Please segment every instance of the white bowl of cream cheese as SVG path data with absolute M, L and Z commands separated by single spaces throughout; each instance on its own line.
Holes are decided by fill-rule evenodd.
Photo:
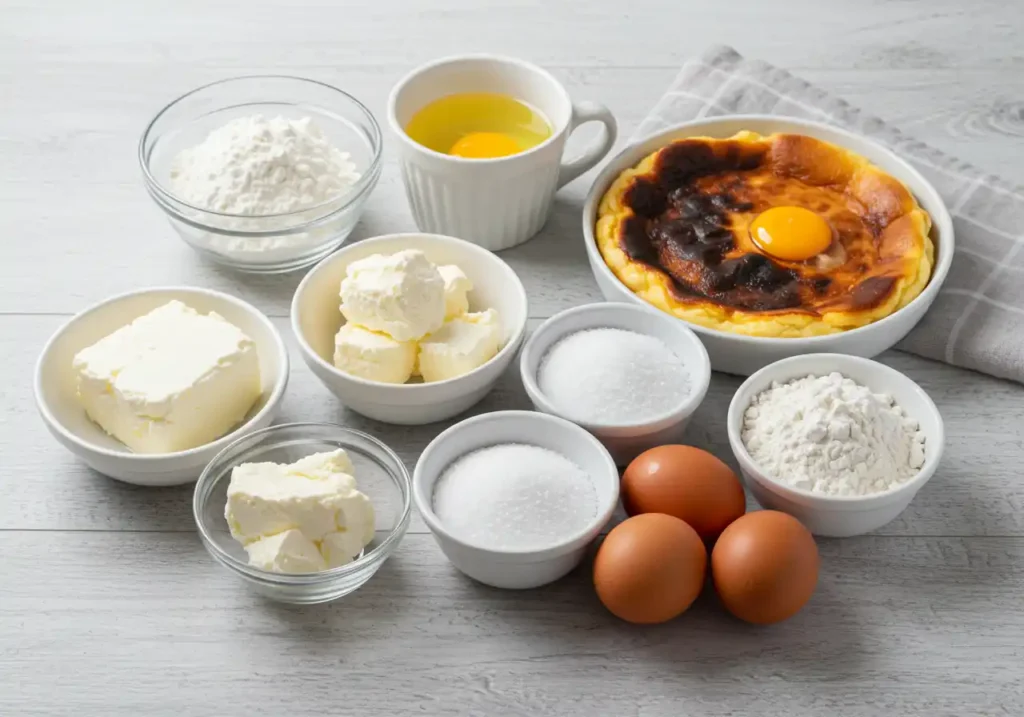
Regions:
M 55 333 L 47 343 L 36 365 L 34 381 L 36 405 L 48 429 L 56 439 L 93 469 L 112 478 L 139 485 L 152 486 L 178 485 L 195 481 L 206 465 L 220 450 L 239 437 L 269 425 L 277 412 L 288 382 L 289 360 L 283 339 L 270 320 L 253 306 L 225 293 L 192 287 L 166 287 L 140 290 L 113 297 L 79 313 Z M 134 452 L 90 419 L 79 397 L 74 362 L 80 352 L 144 315 L 177 300 L 203 314 L 215 312 L 246 334 L 254 343 L 259 365 L 261 392 L 239 425 L 207 443 L 185 450 L 157 453 Z M 180 416 L 173 411 L 174 400 L 171 396 L 172 412 L 166 418 L 179 422 L 207 420 L 208 415 Z M 143 384 L 153 386 L 155 394 L 160 393 L 161 376 L 150 376 Z M 145 391 L 135 391 L 132 401 L 146 401 Z

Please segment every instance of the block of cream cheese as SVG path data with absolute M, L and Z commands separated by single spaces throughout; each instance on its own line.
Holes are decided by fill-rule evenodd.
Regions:
M 365 536 L 355 531 L 350 530 L 331 533 L 325 536 L 320 545 L 320 552 L 328 568 L 340 567 L 353 561 L 355 557 L 359 555 L 369 540 L 364 540 Z M 369 538 L 372 539 L 372 532 Z
M 328 452 L 312 454 L 298 460 L 291 464 L 285 465 L 289 473 L 315 479 L 326 478 L 334 474 L 342 473 L 354 479 L 355 473 L 355 468 L 346 451 L 342 449 L 336 449 Z
M 327 569 L 327 564 L 316 545 L 295 528 L 257 540 L 244 546 L 249 559 L 249 564 L 264 570 L 281 573 L 308 573 L 321 571 Z
M 445 294 L 444 281 L 436 266 L 419 250 L 406 250 L 389 255 L 374 255 L 349 264 L 340 286 L 341 312 L 348 321 L 390 336 L 398 341 L 415 341 L 439 329 L 443 323 L 445 314 Z
M 371 331 L 353 323 L 345 323 L 337 333 L 335 339 L 334 365 L 339 369 L 349 374 L 372 381 L 401 384 L 409 380 L 415 366 L 417 354 L 417 347 L 414 341 L 400 342 L 387 335 Z
M 79 398 L 91 420 L 137 453 L 166 453 L 190 449 L 216 440 L 242 421 L 261 393 L 261 376 L 255 343 L 241 330 L 214 312 L 204 315 L 179 301 L 171 301 L 121 328 L 75 355 L 73 362 Z
M 444 282 L 445 310 L 445 319 L 449 320 L 463 315 L 468 312 L 469 307 L 467 293 L 473 289 L 472 283 L 463 271 L 456 265 L 437 266 Z
M 259 559 L 261 565 L 280 566 L 284 560 L 299 560 L 298 555 L 309 555 L 297 538 L 268 543 L 249 551 L 249 546 L 290 531 L 296 531 L 317 550 L 325 567 L 335 567 L 351 561 L 373 539 L 375 526 L 374 510 L 369 498 L 357 489 L 352 463 L 343 449 L 313 454 L 291 464 L 263 463 L 242 464 L 234 468 L 228 488 L 225 515 L 231 534 L 250 552 L 250 564 Z M 280 557 L 284 551 L 293 557 Z
M 477 313 L 469 313 L 445 323 L 441 329 L 419 343 L 418 370 L 425 382 L 436 382 L 461 376 L 481 366 L 497 354 L 502 345 L 502 329 L 497 310 L 490 309 Z

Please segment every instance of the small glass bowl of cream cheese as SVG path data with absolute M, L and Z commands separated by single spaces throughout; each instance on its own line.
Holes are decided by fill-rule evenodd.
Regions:
M 382 134 L 373 114 L 354 97 L 330 85 L 302 78 L 281 76 L 252 76 L 222 80 L 194 90 L 166 105 L 146 127 L 137 150 L 147 191 L 183 240 L 204 257 L 230 268 L 250 273 L 281 273 L 311 266 L 338 248 L 354 229 L 381 172 Z M 311 154 L 310 147 L 318 147 L 328 154 Z M 338 152 L 345 156 L 337 162 L 327 161 Z
M 367 434 L 335 424 L 317 423 L 294 423 L 273 426 L 235 441 L 218 454 L 204 470 L 196 485 L 193 502 L 193 512 L 204 547 L 216 561 L 241 578 L 260 594 L 275 601 L 296 604 L 312 604 L 332 601 L 355 591 L 373 576 L 398 546 L 408 527 L 411 513 L 411 478 L 403 462 L 390 448 Z M 369 498 L 374 510 L 375 530 L 373 538 L 353 561 L 342 566 L 316 572 L 294 573 L 273 572 L 250 565 L 245 548 L 232 536 L 225 514 L 228 487 L 235 467 L 248 463 L 267 463 L 290 464 L 314 454 L 333 451 L 344 449 L 353 465 L 358 490 Z

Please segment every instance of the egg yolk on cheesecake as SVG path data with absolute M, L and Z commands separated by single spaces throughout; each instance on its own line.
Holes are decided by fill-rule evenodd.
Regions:
M 826 220 L 814 212 L 805 208 L 792 206 L 780 206 L 766 210 L 755 219 L 750 228 L 751 237 L 755 244 L 766 253 L 779 259 L 791 261 L 802 261 L 814 257 L 827 249 L 832 242 L 832 229 Z

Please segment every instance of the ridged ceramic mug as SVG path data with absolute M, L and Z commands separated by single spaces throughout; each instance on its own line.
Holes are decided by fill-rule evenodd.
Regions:
M 614 145 L 617 129 L 615 119 L 607 108 L 594 102 L 573 102 L 564 87 L 546 70 L 518 59 L 489 55 L 471 55 L 442 59 L 416 69 L 399 82 L 389 95 L 388 121 L 399 142 L 402 176 L 414 218 L 421 231 L 455 236 L 497 252 L 529 240 L 540 230 L 549 215 L 555 191 L 596 165 Z M 541 112 L 551 125 L 552 134 L 545 142 L 522 153 L 494 159 L 469 159 L 438 153 L 412 140 L 404 130 L 414 114 L 432 101 L 451 94 L 488 92 L 505 94 L 526 103 Z M 600 134 L 578 158 L 563 162 L 562 155 L 567 138 L 579 125 L 594 121 L 604 125 Z

